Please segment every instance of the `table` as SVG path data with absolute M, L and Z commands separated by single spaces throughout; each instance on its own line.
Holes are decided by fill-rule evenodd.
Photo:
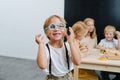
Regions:
M 82 62 L 79 67 L 79 68 L 83 69 L 98 70 L 103 71 L 116 72 L 120 73 L 120 60 L 98 60 L 99 57 L 105 55 L 99 52 L 101 51 L 97 49 L 93 49 L 87 57 L 82 58 Z M 78 73 L 76 72 L 78 72 L 76 68 L 78 67 L 76 67 L 74 71 L 75 71 L 74 76 L 74 80 L 79 80 L 77 79 L 78 77 Z
M 97 70 L 106 71 L 115 72 L 119 72 L 120 74 L 120 60 L 98 60 L 99 57 L 105 55 L 99 52 L 101 51 L 97 49 L 93 49 L 90 54 L 86 57 L 82 58 L 82 62 L 79 67 L 83 69 L 88 69 Z

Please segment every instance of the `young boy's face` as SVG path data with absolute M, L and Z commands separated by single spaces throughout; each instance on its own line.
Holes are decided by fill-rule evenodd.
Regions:
M 61 24 L 61 21 L 58 18 L 52 18 L 50 22 L 51 23 L 49 26 L 52 26 L 47 30 L 47 33 L 46 33 L 47 35 L 50 38 L 50 40 L 61 40 L 64 37 L 64 34 L 63 33 L 65 31 L 65 26 L 62 27 L 60 27 Z M 53 24 L 51 25 L 51 24 Z
M 114 37 L 114 33 L 112 32 L 105 32 L 105 39 L 108 41 L 112 41 Z

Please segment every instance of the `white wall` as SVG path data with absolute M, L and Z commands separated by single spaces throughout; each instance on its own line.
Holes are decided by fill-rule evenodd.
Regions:
M 46 18 L 48 18 L 50 15 L 57 14 L 63 17 L 64 15 L 64 0 L 0 0 L 0 55 L 16 57 L 22 58 L 35 59 L 36 59 L 37 51 L 37 44 L 35 43 L 35 39 L 34 39 L 36 34 L 40 33 L 44 34 L 42 27 L 43 24 Z M 46 40 L 47 42 L 47 39 Z

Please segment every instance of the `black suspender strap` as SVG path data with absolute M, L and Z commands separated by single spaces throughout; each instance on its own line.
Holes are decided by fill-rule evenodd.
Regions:
M 68 51 L 65 43 L 64 44 L 66 52 L 66 57 L 68 68 L 68 70 L 70 70 L 69 59 Z
M 48 44 L 45 45 L 47 46 L 49 53 L 49 74 L 52 75 L 51 70 L 51 56 L 50 49 L 48 45 Z
M 49 53 L 49 74 L 52 75 L 51 68 L 51 62 L 52 64 L 51 57 L 50 49 L 48 45 L 48 44 L 45 45 L 47 46 Z M 65 43 L 64 43 L 66 54 L 66 59 L 68 67 L 68 70 L 70 70 L 69 59 L 68 51 Z

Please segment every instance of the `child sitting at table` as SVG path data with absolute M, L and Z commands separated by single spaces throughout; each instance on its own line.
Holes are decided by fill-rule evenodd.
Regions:
M 88 44 L 85 40 L 85 35 L 87 34 L 88 30 L 87 26 L 83 23 L 85 22 L 79 21 L 75 23 L 72 27 L 73 30 L 75 35 L 75 41 L 79 48 L 81 52 L 81 57 L 85 57 L 85 56 L 89 55 L 90 49 Z
M 89 55 L 90 51 L 91 50 L 89 45 L 85 38 L 85 36 L 88 32 L 88 28 L 86 24 L 84 22 L 80 21 L 76 22 L 72 27 L 73 31 L 74 31 L 76 44 L 77 44 L 81 52 L 81 57 L 85 57 Z M 96 72 L 92 70 L 80 69 L 79 70 L 77 68 L 77 66 L 75 66 L 74 69 L 74 75 L 76 71 L 77 73 L 76 69 L 77 70 L 78 70 L 78 75 L 79 79 L 80 80 L 98 80 L 98 77 L 96 73 L 94 73 Z
M 87 35 L 85 37 L 87 42 L 88 42 L 91 49 L 95 48 L 97 45 L 97 37 L 95 25 L 95 20 L 92 18 L 85 18 L 84 21 L 85 24 L 87 25 L 88 29 Z
M 104 30 L 104 34 L 105 38 L 101 40 L 99 44 L 98 44 L 96 48 L 102 50 L 111 49 L 115 50 L 113 49 L 117 50 L 120 50 L 120 32 L 115 30 L 117 29 L 115 27 L 111 25 L 107 25 Z M 109 74 L 112 74 L 110 73 L 115 74 L 116 74 L 116 77 L 112 80 L 120 80 L 120 76 L 119 78 L 120 74 L 118 73 L 114 73 L 110 72 L 112 73 L 109 72 L 101 71 L 101 76 L 102 80 L 110 80 Z M 114 38 L 115 34 L 117 38 L 117 39 Z

